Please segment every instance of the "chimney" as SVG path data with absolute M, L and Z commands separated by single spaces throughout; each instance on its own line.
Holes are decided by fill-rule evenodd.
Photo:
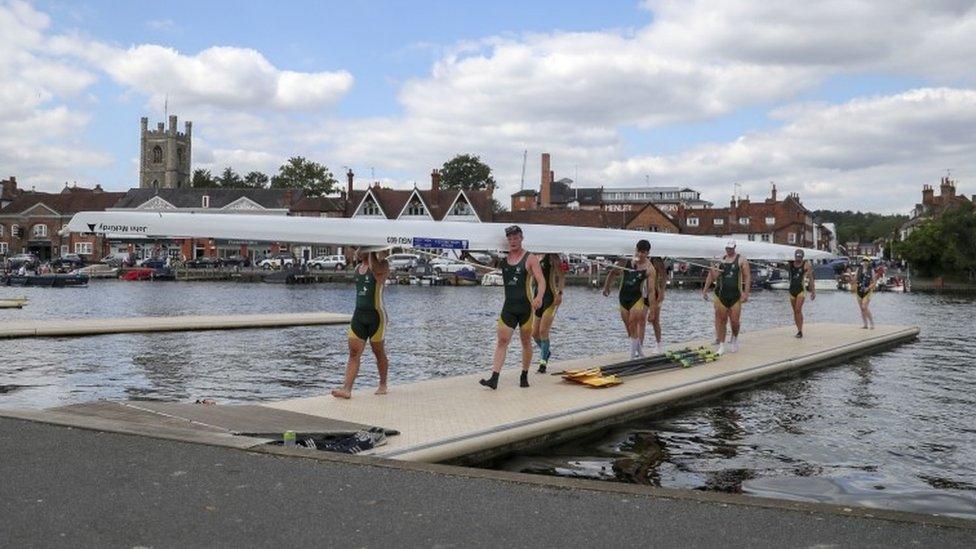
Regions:
M 931 205 L 934 201 L 934 191 L 931 186 L 926 184 L 927 185 L 923 185 L 922 194 L 922 203 L 925 205 Z
M 550 168 L 550 153 L 543 153 L 541 157 L 541 171 L 540 194 L 541 208 L 547 208 L 550 206 L 551 196 L 551 186 L 553 173 Z
M 431 173 L 431 190 L 435 197 L 438 193 L 440 188 L 440 183 L 441 175 L 437 169 L 433 169 Z
M 770 203 L 771 203 L 775 204 L 777 200 L 777 191 L 775 183 L 771 183 L 772 188 L 771 191 L 771 196 Z
M 346 173 L 347 181 L 347 197 L 351 197 L 351 195 L 353 190 L 354 174 L 350 167 Z
M 103 192 L 103 190 L 100 184 L 95 184 L 97 185 L 93 188 L 93 192 L 98 193 Z
M 948 197 L 950 198 L 954 196 L 955 190 L 955 186 L 953 182 L 947 177 L 942 179 L 942 183 L 940 187 L 940 192 L 941 196 Z

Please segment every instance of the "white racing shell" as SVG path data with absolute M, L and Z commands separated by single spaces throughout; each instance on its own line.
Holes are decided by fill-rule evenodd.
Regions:
M 102 212 L 78 212 L 69 223 L 68 230 L 72 232 L 167 238 L 189 237 L 353 246 L 506 251 L 508 247 L 505 235 L 506 224 L 417 220 L 324 218 L 235 214 L 172 213 L 162 212 Z M 631 255 L 638 240 L 645 239 L 651 242 L 651 256 L 682 258 L 712 258 L 722 256 L 728 237 L 721 238 L 638 231 L 532 224 L 520 224 L 524 235 L 523 248 L 535 253 L 561 253 L 585 255 Z M 738 240 L 737 252 L 750 259 L 786 260 L 794 258 L 795 247 L 761 242 Z M 806 260 L 832 257 L 828 252 L 804 248 Z

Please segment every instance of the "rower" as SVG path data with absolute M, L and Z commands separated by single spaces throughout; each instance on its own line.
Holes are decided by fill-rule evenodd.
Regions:
M 382 395 L 387 393 L 387 380 L 389 363 L 384 346 L 384 335 L 387 319 L 382 300 L 382 290 L 390 271 L 388 262 L 376 253 L 359 249 L 356 253 L 359 263 L 355 270 L 356 296 L 356 305 L 350 324 L 348 335 L 349 354 L 343 387 L 330 392 L 334 398 L 350 399 L 359 368 L 367 340 L 376 359 L 379 376 L 379 386 L 374 394 Z
M 794 260 L 787 263 L 789 282 L 789 295 L 795 323 L 797 329 L 796 338 L 803 338 L 803 314 L 802 310 L 806 295 L 805 286 L 809 288 L 811 301 L 815 300 L 816 294 L 815 282 L 813 276 L 813 270 L 810 262 L 804 260 L 804 252 L 801 248 L 794 251 Z
M 737 339 L 740 329 L 741 306 L 748 300 L 751 283 L 751 274 L 747 260 L 736 252 L 736 240 L 729 240 L 726 245 L 724 258 L 712 266 L 703 286 L 702 295 L 705 300 L 709 301 L 708 290 L 714 280 L 716 286 L 712 300 L 714 304 L 717 354 L 722 355 L 725 351 L 725 339 L 727 331 L 727 324 L 731 326 L 732 333 L 728 350 L 733 353 L 738 351 L 738 343 Z
M 860 265 L 855 272 L 847 275 L 848 281 L 853 291 L 862 317 L 863 329 L 874 329 L 874 323 L 873 316 L 869 308 L 870 301 L 878 281 L 880 277 L 879 273 L 871 268 L 871 260 L 868 256 L 863 256 Z
M 522 347 L 522 370 L 520 378 L 520 387 L 529 387 L 528 374 L 532 358 L 531 323 L 533 312 L 542 306 L 543 295 L 546 290 L 546 280 L 543 274 L 537 257 L 522 248 L 523 234 L 522 229 L 515 224 L 504 229 L 509 248 L 508 257 L 491 263 L 478 261 L 465 250 L 460 257 L 483 265 L 500 267 L 505 289 L 505 298 L 496 331 L 496 343 L 494 351 L 491 377 L 479 380 L 480 384 L 495 390 L 513 333 L 518 329 Z M 536 281 L 536 292 L 533 297 L 530 276 Z
M 559 254 L 547 253 L 538 257 L 546 285 L 542 300 L 542 306 L 534 310 L 534 319 L 532 329 L 532 335 L 533 339 L 540 349 L 540 358 L 537 373 L 546 373 L 548 362 L 551 355 L 550 332 L 556 313 L 562 301 L 565 275 L 561 267 L 562 262 Z
M 660 322 L 660 315 L 667 283 L 667 269 L 664 260 L 660 257 L 656 257 L 649 258 L 654 270 L 654 278 L 651 284 L 654 289 L 654 298 L 653 302 L 648 295 L 644 297 L 646 322 L 641 322 L 640 331 L 640 341 L 642 346 L 644 342 L 644 335 L 647 324 L 651 324 L 655 335 L 655 343 L 651 354 L 659 354 L 664 352 L 664 348 L 662 344 L 662 330 Z
M 623 270 L 623 274 L 618 295 L 620 315 L 630 342 L 630 358 L 636 358 L 643 355 L 641 344 L 641 328 L 646 319 L 644 312 L 644 297 L 656 301 L 654 294 L 654 286 L 647 282 L 654 279 L 654 268 L 648 258 L 650 247 L 649 241 L 642 239 L 637 243 L 633 260 L 618 260 L 616 267 L 609 271 L 603 287 L 603 295 L 608 297 L 614 278 Z

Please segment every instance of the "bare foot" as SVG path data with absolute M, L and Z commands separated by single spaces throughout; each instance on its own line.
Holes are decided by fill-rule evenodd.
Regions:
M 383 395 L 387 394 L 387 389 L 386 385 L 379 385 L 376 391 L 375 392 L 376 395 Z
M 351 398 L 351 391 L 343 389 L 335 389 L 331 391 L 332 396 L 336 398 L 349 399 Z

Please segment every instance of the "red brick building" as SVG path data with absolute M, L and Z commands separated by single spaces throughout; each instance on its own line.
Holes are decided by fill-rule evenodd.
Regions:
M 921 203 L 917 203 L 910 214 L 910 219 L 900 229 L 900 237 L 904 239 L 921 224 L 930 219 L 939 218 L 946 210 L 965 204 L 976 202 L 976 195 L 971 199 L 956 193 L 956 183 L 948 177 L 942 177 L 940 181 L 940 194 L 936 195 L 931 185 L 923 185 Z
M 600 228 L 609 228 L 672 233 L 680 233 L 677 221 L 653 204 L 646 204 L 642 209 L 634 211 L 612 212 L 597 210 L 539 209 L 495 213 L 494 221 L 500 223 L 561 225 Z
M 753 202 L 748 199 L 737 199 L 733 197 L 728 208 L 679 209 L 679 215 L 682 233 L 696 235 L 721 237 L 726 236 L 746 240 L 767 242 L 804 247 L 811 247 L 815 244 L 814 235 L 815 225 L 809 211 L 801 203 L 798 194 L 792 193 L 782 200 L 778 200 L 776 187 L 773 185 L 770 197 L 761 202 Z
M 98 184 L 92 189 L 65 186 L 61 193 L 19 192 L 0 212 L 0 254 L 34 253 L 42 260 L 49 260 L 71 253 L 76 253 L 88 261 L 96 261 L 107 255 L 109 249 L 107 241 L 101 236 L 70 234 L 61 234 L 62 229 L 75 213 L 82 211 L 101 211 L 113 206 L 125 193 L 103 191 Z
M 10 176 L 8 180 L 0 180 L 0 209 L 2 209 L 12 202 L 16 197 L 20 195 L 22 191 L 18 188 L 16 179 L 14 176 Z

